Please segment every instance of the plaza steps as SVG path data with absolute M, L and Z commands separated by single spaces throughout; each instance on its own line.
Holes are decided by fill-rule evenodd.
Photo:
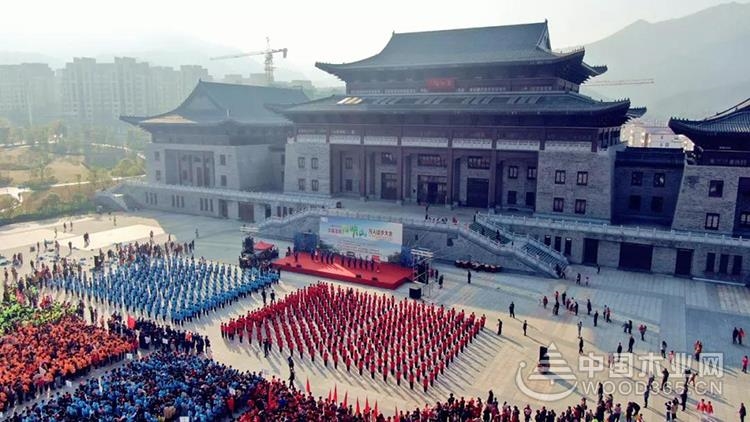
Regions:
M 128 200 L 124 194 L 118 193 L 114 189 L 97 192 L 94 198 L 95 204 L 101 206 L 110 211 L 123 211 L 128 212 L 130 208 L 127 203 Z
M 287 240 L 292 239 L 295 233 L 309 231 L 317 234 L 319 227 L 319 218 L 325 216 L 338 216 L 403 224 L 404 228 L 422 232 L 446 233 L 455 238 L 460 238 L 473 248 L 478 248 L 486 258 L 496 260 L 500 257 L 512 259 L 522 270 L 556 278 L 555 264 L 565 269 L 568 261 L 563 257 L 546 250 L 542 247 L 532 248 L 533 240 L 517 235 L 478 219 L 475 223 L 468 225 L 445 223 L 437 223 L 416 218 L 402 217 L 397 215 L 354 212 L 344 209 L 322 208 L 313 208 L 281 218 L 271 217 L 260 223 L 246 226 L 243 231 L 257 234 L 262 237 Z M 436 259 L 453 259 L 453 256 L 445 256 L 448 250 L 434 249 Z M 496 237 L 498 230 L 501 234 L 499 241 Z M 467 256 L 472 254 L 467 251 L 463 251 Z
M 530 257 L 537 267 L 543 269 L 548 273 L 551 268 L 553 276 L 557 276 L 556 267 L 563 271 L 569 264 L 567 258 L 559 252 L 548 246 L 534 239 L 527 236 L 511 232 L 500 223 L 493 220 L 491 216 L 477 214 L 475 220 L 469 228 L 495 240 L 499 238 L 502 243 L 510 243 L 515 246 L 519 247 L 523 255 Z

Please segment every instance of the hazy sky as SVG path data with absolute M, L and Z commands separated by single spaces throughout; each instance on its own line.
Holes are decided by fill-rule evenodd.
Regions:
M 726 1 L 720 0 L 462 0 L 445 1 L 397 0 L 348 1 L 340 0 L 297 1 L 219 0 L 204 1 L 182 0 L 3 0 L 0 50 L 31 51 L 54 55 L 67 60 L 72 55 L 89 55 L 106 54 L 107 48 L 145 50 L 163 47 L 145 40 L 166 36 L 175 44 L 181 35 L 214 44 L 251 51 L 264 47 L 264 36 L 269 35 L 274 46 L 289 48 L 289 60 L 308 67 L 315 61 L 341 62 L 364 58 L 377 52 L 385 45 L 392 31 L 400 32 L 509 24 L 549 20 L 553 48 L 581 45 L 604 37 L 638 19 L 657 21 L 683 16 Z

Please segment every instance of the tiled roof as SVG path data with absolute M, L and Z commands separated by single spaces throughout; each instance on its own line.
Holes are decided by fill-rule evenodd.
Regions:
M 140 118 L 134 117 L 122 117 L 121 119 L 130 123 L 143 125 L 156 124 L 216 124 L 229 121 L 243 124 L 266 125 L 280 125 L 291 124 L 284 117 L 269 110 L 266 106 L 270 104 L 285 105 L 303 103 L 310 99 L 299 89 L 293 89 L 207 82 L 200 81 L 186 100 L 174 110 L 160 115 Z
M 691 120 L 674 118 L 670 119 L 669 124 L 670 128 L 676 133 L 685 135 L 689 137 L 693 136 L 708 135 L 724 135 L 728 134 L 745 135 L 750 139 L 750 98 L 743 102 L 714 116 L 701 120 Z
M 380 53 L 359 61 L 341 64 L 315 63 L 318 68 L 331 73 L 350 70 L 421 67 L 432 67 L 458 65 L 529 62 L 537 63 L 563 59 L 573 55 L 583 57 L 583 48 L 563 54 L 553 52 L 550 48 L 547 22 L 525 24 L 461 29 L 406 33 L 394 33 L 387 44 Z M 595 75 L 606 71 L 606 67 L 585 65 L 586 71 Z
M 466 93 L 386 95 L 334 96 L 306 103 L 278 109 L 283 114 L 311 113 L 324 113 L 328 112 L 343 113 L 353 112 L 394 113 L 419 112 L 472 112 L 500 114 L 547 114 L 592 113 L 616 109 L 621 109 L 626 113 L 629 109 L 629 100 L 610 102 L 598 101 L 583 95 L 571 92 L 541 93 Z

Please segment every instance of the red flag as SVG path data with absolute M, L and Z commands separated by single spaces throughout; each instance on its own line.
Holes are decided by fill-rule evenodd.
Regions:
M 396 405 L 395 409 L 394 418 L 394 422 L 400 422 L 400 419 L 398 409 Z
M 377 399 L 374 407 L 374 414 L 376 418 L 379 414 L 378 410 L 378 406 Z
M 136 321 L 132 316 L 128 315 L 127 320 L 127 324 L 128 328 L 132 330 L 133 329 L 135 328 Z
M 345 392 L 344 400 L 343 401 L 343 405 L 345 408 L 348 407 L 348 392 L 349 391 Z
M 364 410 L 365 413 L 368 413 L 370 410 L 369 401 L 367 397 L 366 398 Z
M 311 392 L 311 390 L 309 382 L 309 377 L 306 381 L 306 391 L 309 395 Z
M 328 397 L 328 402 L 330 402 L 332 398 L 331 391 L 329 388 Z
M 337 396 L 337 387 L 335 384 L 334 388 L 333 397 L 333 401 L 334 403 L 338 403 Z
M 268 406 L 269 410 L 273 409 L 273 402 L 272 389 L 270 385 L 269 384 L 268 395 Z
M 356 405 L 355 412 L 358 416 L 361 412 L 360 411 L 360 406 L 359 401 L 357 396 L 356 401 Z

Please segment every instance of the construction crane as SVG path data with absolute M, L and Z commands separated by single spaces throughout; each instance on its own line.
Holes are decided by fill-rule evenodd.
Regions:
M 283 53 L 283 58 L 287 58 L 287 48 L 276 49 L 272 49 L 270 45 L 270 41 L 269 37 L 266 37 L 267 46 L 265 50 L 252 52 L 213 57 L 209 60 L 220 60 L 238 58 L 261 55 L 265 55 L 264 68 L 267 84 L 270 87 L 274 81 L 273 70 L 274 72 L 273 57 L 274 53 Z
M 633 85 L 646 85 L 655 83 L 654 79 L 649 78 L 647 79 L 638 79 L 616 80 L 595 80 L 590 82 L 586 82 L 584 86 L 610 86 Z

